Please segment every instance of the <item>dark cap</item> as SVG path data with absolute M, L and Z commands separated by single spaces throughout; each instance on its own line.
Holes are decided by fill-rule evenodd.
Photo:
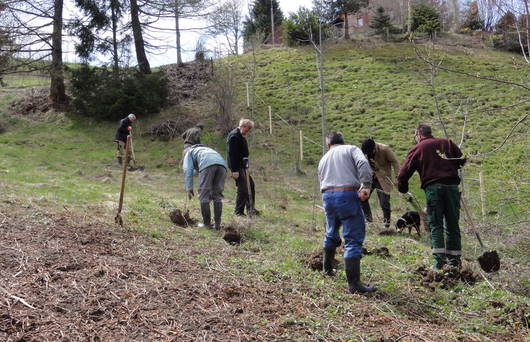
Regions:
M 197 127 L 201 129 L 205 128 L 204 127 L 204 124 L 202 123 L 197 123 L 196 126 Z

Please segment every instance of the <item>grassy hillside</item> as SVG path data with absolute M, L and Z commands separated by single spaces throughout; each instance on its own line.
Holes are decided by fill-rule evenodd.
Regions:
M 217 280 L 220 289 L 236 288 L 247 301 L 260 304 L 245 306 L 246 324 L 234 327 L 237 336 L 225 332 L 215 335 L 216 322 L 203 309 L 231 307 L 234 299 L 208 293 L 213 305 L 202 302 L 185 314 L 203 323 L 191 331 L 195 339 L 241 340 L 412 341 L 503 340 L 520 341 L 528 340 L 530 239 L 527 232 L 529 215 L 528 123 L 519 127 L 507 147 L 486 158 L 473 158 L 466 168 L 466 189 L 478 227 L 489 249 L 498 249 L 503 263 L 500 273 L 481 275 L 474 258 L 482 253 L 467 225 L 463 224 L 465 266 L 476 274 L 478 282 L 471 286 L 460 281 L 447 288 L 423 284 L 417 269 L 430 262 L 430 250 L 425 233 L 421 238 L 405 235 L 380 236 L 381 222 L 367 226 L 366 247 L 370 252 L 382 247 L 389 248 L 390 258 L 374 253 L 363 258 L 363 279 L 381 288 L 377 295 L 370 297 L 347 294 L 345 275 L 340 271 L 336 279 L 327 278 L 306 266 L 321 247 L 323 214 L 313 203 L 320 204 L 314 174 L 321 147 L 306 141 L 305 159 L 300 166 L 307 176 L 294 173 L 299 128 L 313 141 L 321 142 L 315 57 L 310 49 L 276 49 L 257 51 L 256 110 L 254 117 L 259 126 L 250 137 L 253 169 L 257 185 L 257 205 L 264 215 L 249 222 L 232 217 L 235 189 L 232 179 L 226 181 L 224 222 L 244 227 L 241 246 L 227 246 L 217 233 L 206 229 L 174 227 L 166 215 L 173 209 L 186 207 L 182 179 L 177 163 L 181 152 L 181 141 L 159 142 L 138 135 L 163 117 L 183 118 L 196 112 L 212 128 L 214 120 L 207 116 L 207 100 L 184 103 L 150 119 L 139 118 L 134 145 L 139 163 L 146 166 L 146 170 L 128 175 L 123 218 L 128 229 L 144 233 L 162 250 L 170 239 L 180 247 L 172 256 L 182 263 L 197 263 L 204 274 L 193 274 L 194 295 L 209 291 L 210 274 L 223 275 Z M 102 123 L 69 115 L 55 114 L 37 123 L 7 112 L 8 98 L 2 99 L 0 117 L 8 131 L 0 135 L 0 211 L 7 213 L 23 207 L 24 218 L 51 231 L 56 213 L 104 227 L 112 223 L 116 210 L 121 172 L 114 164 L 114 123 Z M 413 130 L 418 121 L 431 121 L 439 137 L 442 133 L 436 119 L 434 102 L 421 64 L 408 44 L 357 46 L 349 43 L 329 46 L 325 54 L 328 128 L 342 130 L 349 142 L 356 143 L 370 135 L 391 146 L 402 160 L 412 142 Z M 528 93 L 510 85 L 484 82 L 450 73 L 441 73 L 435 78 L 444 117 L 448 122 L 456 108 L 469 112 L 468 129 L 464 150 L 470 155 L 497 147 L 517 119 L 530 110 L 529 104 L 502 109 L 530 98 Z M 529 68 L 506 54 L 478 50 L 444 49 L 445 65 L 481 75 L 493 75 L 519 82 L 528 82 Z M 237 72 L 242 104 L 251 55 L 225 60 Z M 487 209 L 491 215 L 480 219 L 477 175 L 480 168 L 486 173 Z M 204 141 L 225 154 L 224 136 L 208 128 Z M 273 136 L 268 136 L 267 105 L 294 127 L 275 119 Z M 394 218 L 408 207 L 396 193 L 392 195 Z M 167 288 L 167 279 L 148 273 L 153 285 Z M 448 124 L 450 133 L 459 132 L 463 117 L 457 114 L 456 125 Z M 194 217 L 200 217 L 196 198 L 188 204 Z M 143 259 L 143 247 L 133 252 L 138 259 Z M 189 275 L 180 272 L 176 277 L 185 283 Z M 411 187 L 423 199 L 416 180 Z M 372 200 L 374 214 L 380 215 L 376 202 Z M 275 309 L 267 307 L 267 301 L 276 304 Z M 139 313 L 154 309 L 138 307 Z M 15 283 L 8 283 L 14 294 Z M 241 117 L 251 113 L 241 110 Z

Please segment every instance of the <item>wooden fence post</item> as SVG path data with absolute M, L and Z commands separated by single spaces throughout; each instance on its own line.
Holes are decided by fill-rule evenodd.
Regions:
M 272 135 L 272 111 L 271 106 L 268 106 L 269 116 L 269 117 L 270 135 Z
M 299 131 L 300 147 L 300 159 L 302 162 L 303 158 L 303 131 L 301 130 Z
M 250 106 L 250 97 L 249 88 L 249 84 L 248 82 L 244 83 L 246 84 L 246 92 L 247 104 L 247 108 L 251 107 Z
M 483 171 L 481 171 L 480 170 L 479 175 L 480 192 L 481 208 L 482 216 L 484 217 L 486 216 L 486 212 L 485 193 L 485 187 Z

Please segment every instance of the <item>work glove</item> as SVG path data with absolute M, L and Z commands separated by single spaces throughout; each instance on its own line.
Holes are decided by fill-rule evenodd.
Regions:
M 249 159 L 250 158 L 246 157 L 242 159 L 243 163 L 243 167 L 244 169 L 248 169 L 249 167 Z
M 191 200 L 194 196 L 194 192 L 193 190 L 189 190 L 188 193 L 188 199 Z

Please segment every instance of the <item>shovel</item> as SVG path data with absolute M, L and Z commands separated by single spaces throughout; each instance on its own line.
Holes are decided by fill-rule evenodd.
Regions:
M 245 171 L 246 183 L 247 185 L 248 197 L 250 211 L 249 209 L 248 212 L 249 217 L 252 217 L 254 213 L 254 207 L 252 199 L 252 195 L 250 181 L 249 169 L 248 167 Z
M 142 171 L 146 168 L 143 166 L 138 166 L 136 162 L 135 154 L 133 144 L 132 136 L 129 137 L 131 137 L 130 141 L 131 159 L 132 163 L 130 167 L 129 166 L 129 171 L 134 171 L 138 170 Z M 134 166 L 132 165 L 133 163 L 134 165 Z
M 496 250 L 484 252 L 477 259 L 481 268 L 486 272 L 489 273 L 497 271 L 500 269 L 500 259 Z M 480 245 L 482 251 L 484 251 L 485 247 L 472 219 L 468 207 L 463 197 L 460 202 L 472 231 L 475 235 Z
M 119 226 L 123 226 L 123 220 L 121 214 L 122 209 L 123 205 L 123 201 L 125 185 L 126 176 L 127 172 L 127 168 L 129 160 L 129 149 L 131 141 L 131 137 L 130 134 L 127 138 L 125 152 L 125 160 L 123 164 L 123 169 L 121 187 L 120 192 L 119 205 L 117 214 L 115 217 L 115 223 L 121 225 Z

